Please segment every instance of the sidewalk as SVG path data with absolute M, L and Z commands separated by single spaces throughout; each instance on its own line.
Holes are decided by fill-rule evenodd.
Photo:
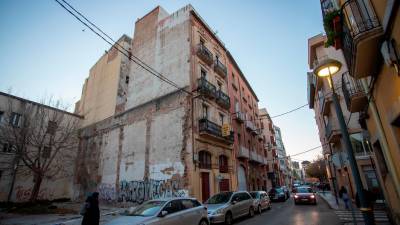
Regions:
M 353 210 L 349 210 L 345 209 L 345 205 L 341 199 L 338 199 L 339 204 L 336 203 L 336 200 L 334 195 L 330 192 L 321 192 L 317 194 L 324 200 L 324 201 L 328 203 L 329 207 L 335 210 L 335 214 L 337 215 L 344 225 L 356 224 L 359 225 L 364 224 L 363 216 L 362 215 L 360 210 L 353 203 L 352 206 Z M 390 223 L 385 210 L 374 210 L 374 215 L 375 221 L 377 225 L 390 225 Z M 354 224 L 354 220 L 356 221 Z
M 0 224 L 3 225 L 52 225 L 75 224 L 80 224 L 82 216 L 78 214 L 49 214 L 31 215 L 17 214 L 0 212 Z M 101 217 L 103 217 L 116 214 L 126 209 L 123 208 L 119 208 L 111 206 L 104 205 L 100 205 L 100 211 Z M 54 205 L 65 208 L 74 209 L 78 212 L 82 204 L 83 203 L 73 202 L 68 202 L 66 203 L 55 203 Z

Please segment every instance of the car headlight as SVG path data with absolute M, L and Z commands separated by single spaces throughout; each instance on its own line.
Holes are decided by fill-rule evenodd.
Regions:
M 298 195 L 294 195 L 295 198 L 298 198 Z
M 221 208 L 216 210 L 211 214 L 213 215 L 217 214 L 221 214 L 225 211 L 223 210 L 225 209 Z
M 315 195 L 311 195 L 311 198 L 315 198 Z

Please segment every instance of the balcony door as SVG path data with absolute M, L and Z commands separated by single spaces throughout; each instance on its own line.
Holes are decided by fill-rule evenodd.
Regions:
M 202 172 L 201 175 L 201 182 L 202 198 L 202 202 L 205 202 L 210 196 L 210 190 L 209 173 L 207 172 Z

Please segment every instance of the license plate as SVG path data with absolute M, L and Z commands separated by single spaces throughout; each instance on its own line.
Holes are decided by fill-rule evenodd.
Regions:
M 303 201 L 308 201 L 308 199 L 300 199 Z

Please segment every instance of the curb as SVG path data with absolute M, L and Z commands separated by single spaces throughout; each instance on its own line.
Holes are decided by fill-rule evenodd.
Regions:
M 322 196 L 319 192 L 318 194 L 320 197 L 322 199 L 326 202 L 330 209 L 337 210 L 339 209 L 339 207 L 335 207 L 331 205 L 329 201 L 326 199 L 324 198 L 326 197 L 322 197 Z

